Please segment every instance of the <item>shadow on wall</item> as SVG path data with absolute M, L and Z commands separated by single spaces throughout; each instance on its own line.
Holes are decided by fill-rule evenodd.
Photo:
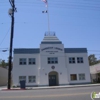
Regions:
M 4 68 L 0 67 L 0 86 L 2 86 L 7 85 L 8 77 L 8 70 Z
M 91 74 L 91 77 L 92 83 L 100 83 L 100 73 L 95 73 L 97 74 Z

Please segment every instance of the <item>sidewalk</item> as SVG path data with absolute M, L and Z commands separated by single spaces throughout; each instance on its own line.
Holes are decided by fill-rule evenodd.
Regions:
M 48 87 L 50 86 L 44 87 L 26 87 L 26 89 L 15 88 L 11 88 L 11 90 L 33 90 L 46 89 L 54 89 L 67 88 L 74 88 L 78 87 L 76 88 L 81 87 L 87 87 L 96 86 L 100 86 L 100 84 L 86 84 L 82 85 L 72 85 L 58 86 L 52 86 Z M 8 90 L 6 86 L 4 87 L 0 87 L 0 90 L 3 91 L 7 91 Z

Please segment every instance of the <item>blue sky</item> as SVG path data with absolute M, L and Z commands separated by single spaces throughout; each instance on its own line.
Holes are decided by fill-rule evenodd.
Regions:
M 49 11 L 50 23 L 50 31 L 54 31 L 55 32 L 57 37 L 63 42 L 65 48 L 75 48 L 85 47 L 88 49 L 88 53 L 90 54 L 94 53 L 99 59 L 100 57 L 100 48 L 100 44 L 99 46 L 100 40 L 100 0 L 48 0 Z M 46 12 L 44 15 L 41 11 L 46 10 L 45 4 L 40 0 L 15 0 L 15 4 L 17 9 L 17 13 L 15 13 L 15 26 L 14 33 L 13 48 L 39 48 L 40 44 L 40 43 L 42 40 L 46 31 L 48 31 L 48 23 L 47 16 Z M 11 8 L 9 3 L 8 1 L 10 0 L 0 0 L 0 46 L 0 50 L 2 49 L 3 48 L 9 48 L 10 34 L 11 19 L 9 15 L 8 14 L 8 9 Z M 3 53 L 0 51 L 0 55 L 0 58 L 5 59 L 7 59 L 9 52 Z M 98 50 L 96 51 L 90 51 L 92 50 Z

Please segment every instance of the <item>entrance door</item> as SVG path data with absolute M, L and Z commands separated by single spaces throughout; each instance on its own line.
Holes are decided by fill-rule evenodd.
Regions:
M 56 75 L 49 75 L 49 86 L 55 86 L 56 84 Z

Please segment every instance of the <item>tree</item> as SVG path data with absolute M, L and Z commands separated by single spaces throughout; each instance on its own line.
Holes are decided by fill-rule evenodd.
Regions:
M 0 66 L 4 68 L 8 67 L 7 66 L 7 62 L 6 64 L 5 60 L 1 60 L 0 62 Z
M 96 65 L 94 64 L 100 63 L 99 59 L 98 61 L 94 54 L 92 54 L 88 56 L 89 63 L 90 67 L 92 65 Z

